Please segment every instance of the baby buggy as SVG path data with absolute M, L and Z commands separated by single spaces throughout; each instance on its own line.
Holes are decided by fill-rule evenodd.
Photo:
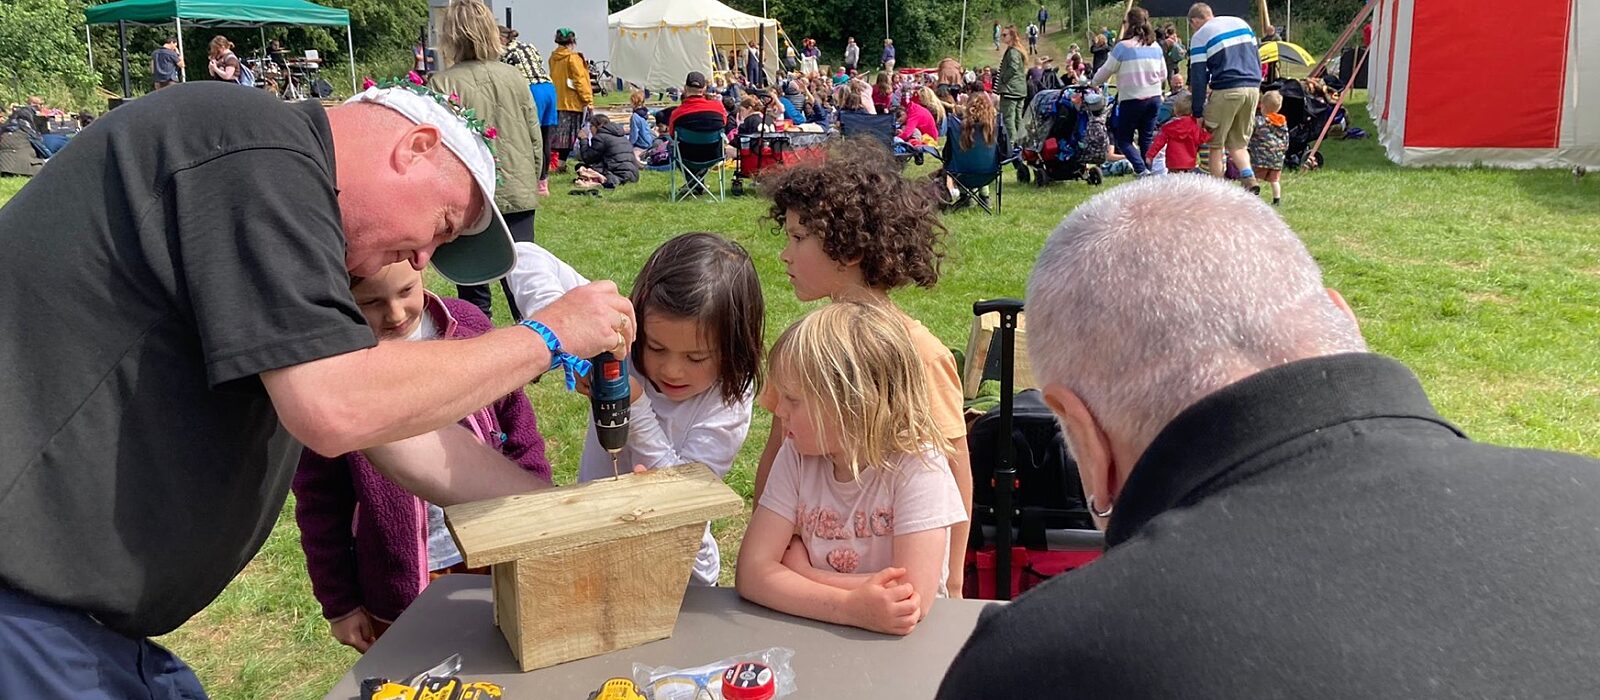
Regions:
M 1285 154 L 1285 170 L 1320 168 L 1324 158 L 1320 152 L 1312 155 L 1309 164 L 1307 158 L 1311 145 L 1315 142 L 1330 114 L 1336 107 L 1323 98 L 1307 91 L 1303 83 L 1297 80 L 1283 80 L 1278 87 L 1283 103 L 1280 113 L 1284 116 L 1289 130 L 1289 141 Z
M 1104 97 L 1080 86 L 1057 90 L 1042 90 L 1031 100 L 1024 113 L 1017 145 L 1021 151 L 1022 161 L 1030 171 L 1035 184 L 1042 187 L 1054 181 L 1083 179 L 1090 185 L 1098 185 L 1103 181 L 1099 166 L 1104 160 L 1109 143 L 1102 121 L 1098 129 L 1090 129 L 1090 121 L 1104 119 L 1091 103 L 1097 102 L 1103 108 Z M 1086 106 L 1083 110 L 1073 104 L 1073 93 L 1084 93 Z M 1019 179 L 1026 182 L 1029 177 L 1020 174 Z

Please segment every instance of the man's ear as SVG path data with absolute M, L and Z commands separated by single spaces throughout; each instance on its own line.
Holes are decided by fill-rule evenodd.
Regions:
M 436 126 L 429 124 L 414 124 L 403 133 L 396 143 L 391 156 L 391 164 L 398 174 L 405 174 L 418 163 L 428 159 L 436 148 L 442 145 L 441 134 Z
M 1329 298 L 1337 308 L 1341 310 L 1356 326 L 1359 331 L 1360 325 L 1359 320 L 1348 303 L 1336 289 L 1328 286 L 1325 291 Z
M 1053 383 L 1045 386 L 1042 391 L 1045 402 L 1056 416 L 1064 432 L 1072 457 L 1077 463 L 1081 482 L 1086 496 L 1093 495 L 1095 509 L 1103 512 L 1113 506 L 1120 484 L 1117 476 L 1110 442 L 1096 419 L 1076 393 L 1062 385 Z M 1103 518 L 1095 517 L 1096 522 L 1102 530 L 1106 524 Z

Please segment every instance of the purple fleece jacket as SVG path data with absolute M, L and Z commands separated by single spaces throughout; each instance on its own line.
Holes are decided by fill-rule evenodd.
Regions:
M 384 478 L 360 452 L 354 452 L 329 459 L 304 449 L 293 482 L 296 518 L 313 590 L 328 620 L 340 619 L 362 606 L 379 621 L 393 621 L 421 592 L 428 582 L 426 502 Z M 551 472 L 534 412 L 525 394 L 519 390 L 463 419 L 462 424 L 522 467 L 548 480 Z M 444 338 L 457 339 L 478 336 L 492 328 L 492 324 L 475 305 L 455 299 L 442 299 L 428 293 L 424 308 Z

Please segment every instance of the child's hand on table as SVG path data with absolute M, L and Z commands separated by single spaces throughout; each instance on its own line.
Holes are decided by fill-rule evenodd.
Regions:
M 330 621 L 330 630 L 333 637 L 342 644 L 351 647 L 364 654 L 376 638 L 373 621 L 369 613 L 363 608 L 359 608 L 339 620 Z
M 915 627 L 920 617 L 920 598 L 911 583 L 905 580 L 906 569 L 891 567 L 876 572 L 862 585 L 848 592 L 847 603 L 852 610 L 858 627 L 887 634 L 908 635 Z

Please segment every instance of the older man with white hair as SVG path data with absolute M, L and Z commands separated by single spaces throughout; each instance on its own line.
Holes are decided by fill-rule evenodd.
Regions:
M 1596 581 L 1600 581 L 1600 462 L 1578 456 L 1475 444 L 1435 412 L 1414 375 L 1396 361 L 1368 352 L 1348 305 L 1324 285 L 1317 265 L 1295 234 L 1259 199 L 1211 177 L 1173 176 L 1139 181 L 1105 192 L 1075 210 L 1048 240 L 1033 271 L 1027 299 L 1032 367 L 1063 430 L 1108 549 L 1101 559 L 987 613 L 946 677 L 939 698 L 1069 697 L 1122 698 L 1574 697 L 1592 695 L 1600 662 L 1600 615 L 1595 615 Z

